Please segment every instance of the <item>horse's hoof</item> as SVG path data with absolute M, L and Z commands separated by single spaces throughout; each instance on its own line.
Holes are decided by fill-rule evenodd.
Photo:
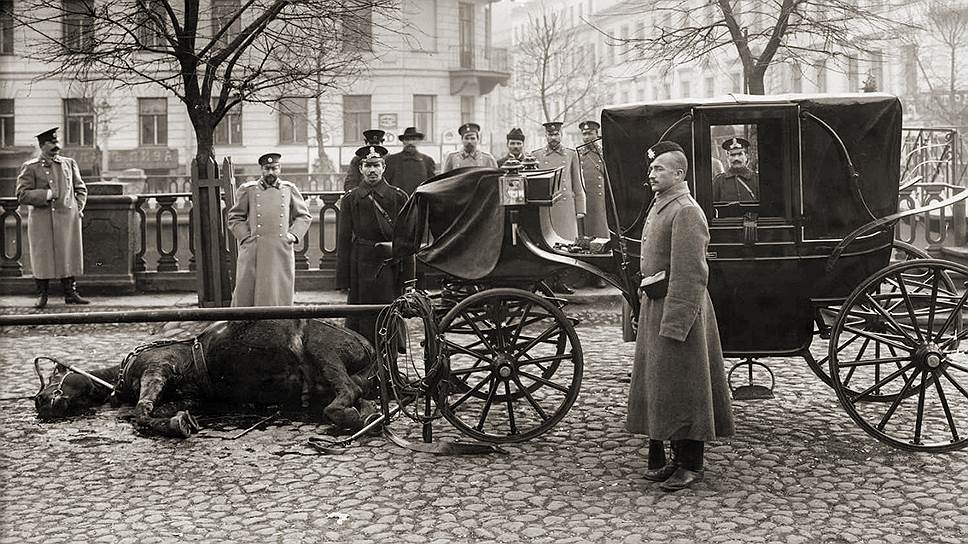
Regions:
M 194 416 L 188 411 L 183 411 L 184 414 L 187 418 L 190 428 L 193 433 L 200 431 L 201 429 L 200 425 Z
M 188 438 L 193 433 L 193 419 L 187 412 L 181 411 L 169 419 L 169 428 L 176 437 Z M 197 429 L 197 421 L 194 425 Z

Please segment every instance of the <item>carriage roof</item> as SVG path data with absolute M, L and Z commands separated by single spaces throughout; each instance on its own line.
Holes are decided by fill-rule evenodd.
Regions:
M 796 214 L 822 236 L 841 236 L 872 219 L 851 191 L 848 163 L 836 139 L 842 141 L 859 176 L 860 192 L 875 217 L 881 217 L 896 211 L 899 174 L 902 115 L 900 102 L 896 97 L 881 93 L 810 95 L 797 94 L 763 96 L 737 95 L 706 99 L 677 99 L 606 107 L 602 113 L 602 133 L 606 164 L 623 225 L 630 225 L 640 212 L 642 203 L 651 200 L 650 192 L 640 184 L 646 175 L 645 150 L 663 137 L 683 145 L 693 167 L 688 177 L 700 197 L 713 176 L 707 169 L 700 170 L 695 166 L 709 163 L 709 156 L 717 149 L 696 149 L 709 144 L 709 126 L 698 127 L 706 117 L 699 113 L 714 112 L 720 122 L 732 115 L 740 125 L 772 111 L 795 111 L 786 118 L 786 129 L 793 132 L 787 163 L 792 191 L 802 196 L 802 209 Z M 827 124 L 837 135 L 831 134 L 808 113 Z M 694 114 L 691 119 L 682 120 L 688 114 Z

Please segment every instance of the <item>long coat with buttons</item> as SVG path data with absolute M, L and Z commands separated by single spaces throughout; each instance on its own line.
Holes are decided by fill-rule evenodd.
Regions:
M 599 238 L 609 238 L 606 210 L 606 198 L 603 159 L 600 149 L 595 145 L 590 145 L 581 148 L 578 152 L 586 201 L 586 214 L 583 221 L 586 235 Z
M 227 213 L 227 224 L 239 244 L 236 278 L 232 306 L 287 306 L 293 304 L 295 272 L 294 243 L 290 241 L 288 234 L 293 234 L 300 242 L 309 230 L 312 220 L 307 204 L 296 186 L 286 180 L 279 180 L 278 187 L 264 184 L 261 180 L 246 183 L 238 188 L 235 205 Z
M 392 225 L 386 222 L 374 201 L 378 202 L 394 224 L 408 197 L 404 191 L 382 180 L 374 185 L 364 181 L 341 199 L 337 236 L 337 262 L 336 287 L 349 290 L 347 302 L 351 304 L 383 304 L 391 302 L 402 293 L 403 283 L 414 277 L 414 263 L 412 258 L 396 263 L 384 263 L 390 257 L 389 250 L 376 244 L 392 241 Z M 376 315 L 346 318 L 346 326 L 373 341 Z
M 702 210 L 691 196 L 687 185 L 683 183 L 659 194 L 647 217 L 642 236 L 640 268 L 643 278 L 664 270 L 669 281 L 667 295 L 657 299 L 642 297 L 628 405 L 627 427 L 630 432 L 644 434 L 655 440 L 687 439 L 705 441 L 733 435 L 734 429 L 730 399 L 715 313 L 706 287 L 709 269 L 705 259 L 709 238 L 708 226 Z
M 20 204 L 29 206 L 27 228 L 32 275 L 37 279 L 52 279 L 78 276 L 83 274 L 83 255 L 81 219 L 87 198 L 87 188 L 81 177 L 77 162 L 70 158 L 58 157 L 51 159 L 42 157 L 24 163 L 16 183 L 16 195 Z M 52 191 L 54 199 L 47 201 L 48 190 Z
M 540 169 L 546 169 L 564 167 L 561 180 L 563 192 L 559 199 L 554 202 L 551 212 L 551 222 L 557 234 L 569 242 L 575 241 L 577 237 L 577 222 L 576 213 L 586 213 L 586 203 L 585 194 L 581 186 L 578 156 L 575 150 L 559 146 L 555 151 L 546 146 L 532 152 L 537 161 Z

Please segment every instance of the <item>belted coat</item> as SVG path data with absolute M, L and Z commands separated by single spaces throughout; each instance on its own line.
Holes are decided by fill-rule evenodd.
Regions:
M 312 218 L 307 204 L 296 186 L 286 180 L 278 180 L 278 186 L 268 185 L 259 180 L 246 183 L 237 188 L 236 202 L 227 215 L 227 224 L 239 244 L 235 283 L 232 306 L 287 306 L 293 304 L 295 274 L 294 243 L 289 240 L 288 233 L 293 234 L 300 242 L 311 227 Z
M 403 283 L 414 277 L 414 261 L 412 257 L 396 263 L 384 263 L 390 256 L 389 247 L 377 245 L 392 241 L 393 227 L 408 197 L 404 191 L 388 184 L 384 179 L 372 185 L 364 180 L 359 186 L 344 195 L 341 200 L 337 233 L 337 260 L 336 287 L 342 289 L 349 289 L 347 300 L 348 304 L 383 304 L 391 302 L 402 293 Z M 376 316 L 346 318 L 346 326 L 373 342 Z
M 665 270 L 668 280 L 667 294 L 662 298 L 652 299 L 642 296 L 628 404 L 627 429 L 633 433 L 645 434 L 655 440 L 687 439 L 705 441 L 731 436 L 735 431 L 716 318 L 707 287 L 709 269 L 706 260 L 709 232 L 704 213 L 689 193 L 688 186 L 684 183 L 659 193 L 647 217 L 642 236 L 640 268 L 643 278 Z
M 554 202 L 551 212 L 551 222 L 558 235 L 570 242 L 574 242 L 577 237 L 577 222 L 576 213 L 586 213 L 586 202 L 585 193 L 581 186 L 578 156 L 575 150 L 560 146 L 556 149 L 552 149 L 546 146 L 531 152 L 537 160 L 539 169 L 546 169 L 564 167 L 561 180 L 563 192 L 562 196 Z
M 596 145 L 590 145 L 581 148 L 578 152 L 582 177 L 582 187 L 584 191 L 586 200 L 586 214 L 583 221 L 586 235 L 599 238 L 609 238 L 606 210 L 606 198 L 603 157 L 600 148 Z
M 83 274 L 82 217 L 87 198 L 87 188 L 81 177 L 79 167 L 74 159 L 59 156 L 54 158 L 41 157 L 25 162 L 22 167 L 16 183 L 16 193 L 19 203 L 28 206 L 27 234 L 29 243 L 29 254 L 33 277 L 37 279 L 52 279 L 79 276 Z M 53 200 L 47 201 L 48 189 L 53 193 Z

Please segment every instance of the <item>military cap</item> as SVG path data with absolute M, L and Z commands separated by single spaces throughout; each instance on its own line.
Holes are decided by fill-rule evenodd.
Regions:
M 744 138 L 734 137 L 723 142 L 722 146 L 725 150 L 729 151 L 739 149 L 748 149 L 750 146 L 750 142 Z
M 385 135 L 385 131 L 378 129 L 370 129 L 363 132 L 363 137 L 365 141 L 368 145 L 378 145 L 383 143 Z
M 648 160 L 653 160 L 660 155 L 669 152 L 675 151 L 684 152 L 683 148 L 677 143 L 667 140 L 659 142 L 652 146 L 647 151 Z
M 466 123 L 459 127 L 458 131 L 459 135 L 463 137 L 465 133 L 469 132 L 480 133 L 481 129 L 480 125 L 475 123 L 471 122 L 470 123 Z
M 512 128 L 507 135 L 507 140 L 525 141 L 525 135 L 520 128 Z
M 387 149 L 378 145 L 374 145 L 372 146 L 363 146 L 356 150 L 355 155 L 363 162 L 368 162 L 377 159 L 383 159 L 388 153 Z
M 595 121 L 590 120 L 588 121 L 584 121 L 579 124 L 579 129 L 582 131 L 600 130 L 600 124 Z
M 399 135 L 398 138 L 399 140 L 410 139 L 415 139 L 424 140 L 424 134 L 416 130 L 416 127 L 407 127 L 404 132 L 404 133 Z
M 556 121 L 549 122 L 543 123 L 544 129 L 545 127 L 546 132 L 560 132 L 563 123 Z
M 42 145 L 46 142 L 53 141 L 57 141 L 57 135 L 56 133 L 59 129 L 55 127 L 36 135 L 37 140 L 39 145 Z
M 277 153 L 268 153 L 259 157 L 258 162 L 260 166 L 270 166 L 280 164 L 281 154 Z

